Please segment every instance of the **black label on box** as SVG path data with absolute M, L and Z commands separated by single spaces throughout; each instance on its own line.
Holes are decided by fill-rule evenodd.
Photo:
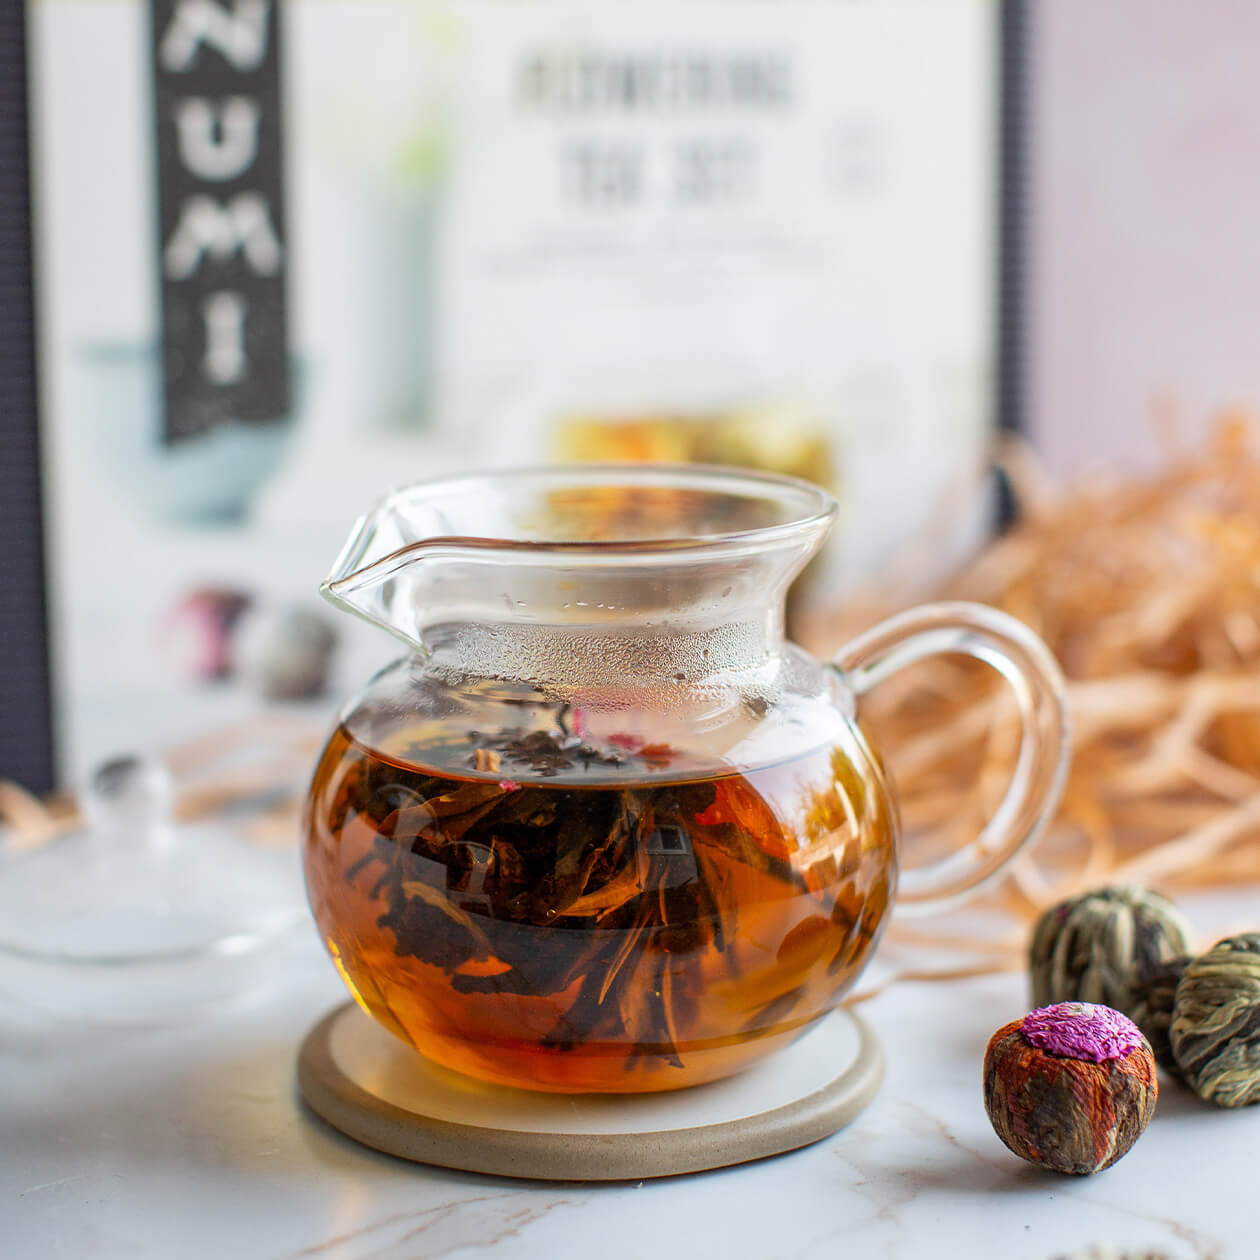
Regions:
M 170 444 L 232 421 L 265 422 L 285 418 L 290 408 L 286 288 L 286 249 L 279 61 L 281 29 L 279 0 L 150 0 L 158 169 L 163 355 L 165 390 L 165 440 Z

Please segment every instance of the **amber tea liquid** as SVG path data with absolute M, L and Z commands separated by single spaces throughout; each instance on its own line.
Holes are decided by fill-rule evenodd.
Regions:
M 563 733 L 471 735 L 463 744 L 411 742 L 389 754 L 366 746 L 339 727 L 318 765 L 308 808 L 305 863 L 310 901 L 323 938 L 345 981 L 363 1007 L 426 1057 L 482 1080 L 548 1091 L 650 1092 L 723 1078 L 796 1037 L 833 1006 L 865 963 L 884 919 L 895 878 L 893 826 L 847 750 L 831 745 L 761 769 L 699 773 L 678 750 L 647 745 L 595 748 Z

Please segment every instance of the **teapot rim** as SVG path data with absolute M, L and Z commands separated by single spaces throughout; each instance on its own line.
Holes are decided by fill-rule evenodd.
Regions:
M 323 586 L 333 587 L 417 551 L 463 550 L 485 553 L 500 552 L 517 560 L 531 553 L 547 559 L 563 556 L 574 560 L 697 555 L 748 544 L 754 549 L 816 529 L 824 533 L 839 512 L 838 500 L 824 488 L 800 477 L 732 465 L 656 462 L 593 463 L 522 465 L 424 478 L 394 486 L 360 517 Z M 467 490 L 533 480 L 566 485 L 649 487 L 708 490 L 713 492 L 762 489 L 785 505 L 788 492 L 810 506 L 775 523 L 737 530 L 628 539 L 537 539 L 468 534 L 431 535 L 407 544 L 364 565 L 351 565 L 351 555 L 374 520 L 405 496 L 422 490 Z
M 482 566 L 499 566 L 519 584 L 537 572 L 545 583 L 569 583 L 581 572 L 607 576 L 641 574 L 647 581 L 632 588 L 658 599 L 663 591 L 676 599 L 683 570 L 714 564 L 742 566 L 761 557 L 768 563 L 745 569 L 739 588 L 747 591 L 749 581 L 765 582 L 765 597 L 783 589 L 817 549 L 839 508 L 827 490 L 804 479 L 730 466 L 666 463 L 603 463 L 524 466 L 437 477 L 396 488 L 357 520 L 331 571 L 320 585 L 320 595 L 338 607 L 388 631 L 413 649 L 425 650 L 419 611 L 451 600 L 449 585 L 438 600 L 431 597 L 434 587 L 458 579 L 473 601 L 484 600 Z M 580 526 L 556 529 L 550 538 L 526 514 L 516 536 L 495 537 L 457 531 L 487 523 L 487 535 L 506 521 L 502 513 L 478 517 L 482 501 L 500 495 L 508 509 L 508 529 L 519 526 L 509 511 L 516 503 L 567 489 L 587 491 L 652 489 L 741 498 L 773 508 L 768 521 L 746 528 L 687 533 L 687 519 L 666 520 L 674 535 L 634 537 L 633 513 L 624 513 L 627 537 L 580 537 Z M 511 614 L 532 621 L 537 617 L 529 594 L 498 592 Z M 675 582 L 659 584 L 658 573 L 675 570 Z M 724 518 L 700 518 L 696 526 L 726 524 Z M 733 590 L 729 581 L 720 599 Z

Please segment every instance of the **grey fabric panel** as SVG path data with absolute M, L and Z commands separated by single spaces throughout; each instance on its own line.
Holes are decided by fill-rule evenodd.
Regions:
M 0 778 L 12 778 L 35 792 L 51 788 L 54 778 L 39 451 L 32 268 L 25 21 L 25 7 L 19 3 L 0 4 Z

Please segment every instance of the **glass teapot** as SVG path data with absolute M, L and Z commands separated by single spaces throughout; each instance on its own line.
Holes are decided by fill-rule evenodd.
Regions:
M 429 1059 L 478 1079 L 542 1091 L 662 1091 L 721 1078 L 795 1039 L 836 1005 L 864 968 L 897 895 L 905 911 L 940 907 L 988 878 L 1044 828 L 1057 804 L 1067 760 L 1061 676 L 1045 645 L 1017 620 L 978 604 L 922 606 L 874 628 L 824 664 L 784 639 L 785 591 L 829 531 L 837 504 L 806 481 L 711 468 L 618 465 L 524 470 L 432 482 L 396 491 L 357 523 L 322 592 L 336 604 L 394 633 L 409 649 L 346 707 L 316 769 L 306 811 L 304 861 L 311 907 L 333 961 L 360 1006 Z M 997 669 L 1013 687 L 1024 729 L 1012 783 L 997 813 L 973 844 L 935 865 L 898 873 L 898 816 L 885 771 L 855 718 L 861 694 L 893 671 L 933 653 L 970 654 Z

